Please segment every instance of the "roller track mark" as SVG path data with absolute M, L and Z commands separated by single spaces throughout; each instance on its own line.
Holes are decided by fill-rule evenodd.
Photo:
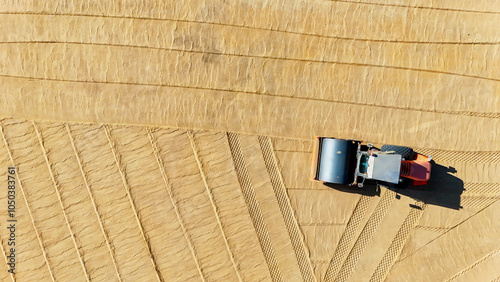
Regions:
M 303 191 L 320 190 L 327 190 L 332 189 L 326 186 L 325 187 L 321 186 L 318 186 L 319 188 L 292 188 L 294 187 L 290 188 L 285 188 L 288 190 L 296 190 Z
M 74 80 L 50 78 L 31 77 L 0 74 L 0 77 L 9 78 L 34 80 L 75 83 L 117 85 L 141 86 L 150 87 L 164 87 L 199 90 L 227 92 L 232 93 L 239 93 L 277 98 L 310 101 L 316 101 L 320 102 L 351 105 L 369 107 L 390 109 L 399 110 L 423 112 L 435 113 L 440 114 L 461 115 L 495 119 L 500 117 L 500 113 L 463 112 L 457 111 L 453 112 L 447 111 L 431 110 L 407 107 L 403 108 L 394 106 L 381 105 L 343 101 L 336 101 L 316 98 L 304 97 L 294 97 L 283 95 L 272 94 L 260 92 L 243 91 L 219 88 L 208 87 L 188 86 L 169 84 L 140 83 L 126 82 L 89 81 L 83 80 Z
M 310 226 L 314 226 L 312 227 L 319 226 L 342 226 L 346 224 L 344 223 L 298 223 L 301 227 Z
M 194 247 L 188 234 L 178 208 L 176 204 L 173 196 L 172 189 L 167 177 L 164 166 L 162 158 L 160 156 L 159 151 L 157 146 L 157 142 L 152 131 L 150 127 L 146 127 L 148 137 L 154 153 L 157 162 L 168 194 L 173 208 L 176 214 L 179 223 L 183 233 L 196 265 L 202 281 L 205 281 L 204 275 L 198 261 Z
M 73 243 L 84 273 L 86 277 L 87 281 L 90 281 L 90 277 L 88 273 L 83 260 L 83 256 L 80 250 L 81 249 L 77 244 L 75 235 L 73 231 L 69 222 L 65 207 L 62 201 L 61 193 L 60 193 L 56 179 L 52 170 L 52 167 L 48 158 L 46 150 L 44 143 L 43 138 L 37 125 L 33 120 L 32 124 L 35 130 L 41 149 L 52 181 L 54 185 L 54 188 L 56 192 L 63 215 L 65 219 L 66 226 L 67 226 L 70 233 L 71 237 Z
M 413 228 L 418 229 L 430 231 L 437 232 L 441 233 L 446 232 L 452 228 L 446 227 L 441 227 L 423 226 L 418 225 Z
M 400 254 L 409 236 L 411 231 L 419 222 L 424 210 L 426 205 L 418 202 L 414 204 L 418 206 L 422 209 L 412 208 L 409 213 L 389 247 L 383 257 L 372 276 L 370 282 L 380 281 L 384 281 L 389 271 L 393 265 L 395 261 Z
M 464 183 L 464 193 L 461 195 L 464 197 L 470 196 L 483 197 L 493 197 L 500 196 L 500 183 Z
M 308 154 L 312 152 L 312 151 L 295 150 L 275 150 L 275 152 L 293 153 L 306 153 Z
M 255 192 L 251 182 L 241 150 L 239 138 L 237 134 L 228 132 L 227 137 L 236 172 L 244 198 L 258 238 L 273 281 L 284 281 L 281 274 L 276 257 L 269 235 L 266 224 L 263 217 L 262 212 L 256 198 Z
M 445 11 L 456 12 L 469 13 L 490 14 L 500 14 L 500 12 L 492 11 L 467 10 L 466 9 L 444 8 L 434 7 L 422 6 L 408 5 L 394 4 L 378 3 L 358 1 L 338 0 L 328 0 L 326 1 L 335 2 L 348 3 L 364 5 L 378 6 L 389 7 L 394 7 L 410 9 L 419 9 L 430 10 Z
M 452 151 L 436 149 L 414 148 L 414 151 L 426 155 L 431 155 L 434 160 L 441 161 L 448 161 L 470 163 L 500 163 L 500 151 Z M 500 113 L 496 115 L 500 118 Z
M 341 237 L 326 271 L 324 278 L 325 281 L 332 281 L 337 275 L 344 261 L 349 253 L 349 249 L 354 238 L 355 233 L 369 206 L 371 202 L 372 198 L 366 195 L 362 195 L 359 200 L 351 216 L 344 232 Z
M 305 244 L 298 224 L 296 219 L 288 196 L 284 184 L 283 179 L 278 167 L 276 157 L 273 150 L 271 140 L 265 136 L 258 136 L 258 138 L 262 153 L 275 195 L 289 235 L 299 266 L 302 277 L 305 281 L 316 281 L 313 268 L 308 253 L 307 248 Z
M 382 220 L 385 216 L 395 197 L 396 193 L 390 190 L 386 190 L 380 201 L 361 232 L 345 261 L 340 270 L 334 281 L 346 281 L 350 276 L 354 268 L 366 247 L 370 242 L 374 233 L 380 224 Z
M 482 209 L 492 204 L 500 199 L 500 183 L 464 183 L 464 187 L 465 191 L 461 194 L 461 204 L 463 208 L 477 208 Z
M 457 273 L 445 281 L 447 282 L 455 280 L 467 272 L 471 270 L 479 265 L 485 261 L 495 256 L 500 254 L 500 249 L 498 249 L 491 252 L 477 261 L 473 263 L 473 264 Z
M 30 207 L 29 206 L 25 191 L 22 185 L 22 182 L 18 174 L 18 178 L 17 181 L 21 190 L 30 219 L 40 246 L 42 252 L 44 257 L 45 263 L 48 269 L 51 279 L 55 282 L 55 280 L 45 249 L 39 232 L 35 225 L 33 214 Z M 8 155 L 13 166 L 16 167 L 13 156 L 8 144 L 6 137 L 4 133 L 3 123 L 0 123 L 0 132 L 6 148 Z M 17 170 L 16 173 L 17 175 Z
M 463 197 L 461 200 L 461 204 L 463 208 L 477 208 L 482 209 L 494 203 L 500 199 L 500 195 L 495 197 Z
M 65 127 L 69 138 L 81 173 L 90 198 L 92 203 L 93 208 L 99 223 L 102 232 L 108 248 L 109 253 L 113 263 L 118 280 L 122 281 L 121 275 L 120 275 L 113 251 L 113 249 L 110 243 L 108 235 L 104 228 L 103 223 L 95 202 L 94 197 L 90 189 L 90 185 L 89 185 L 85 171 L 83 167 L 83 164 L 76 148 L 73 136 L 70 127 L 66 122 Z
M 137 210 L 133 199 L 131 193 L 129 185 L 124 172 L 122 166 L 121 160 L 114 141 L 111 135 L 111 133 L 108 125 L 104 125 L 104 130 L 113 155 L 114 159 L 122 180 L 122 183 L 127 193 L 128 198 L 132 209 L 134 213 L 135 218 L 143 239 L 149 254 L 152 265 L 155 270 L 156 278 L 157 276 L 158 281 L 163 281 L 160 275 L 160 272 L 149 241 L 145 233 L 141 222 L 139 218 Z
M 283 30 L 243 25 L 241 24 L 236 24 L 216 22 L 208 22 L 194 20 L 184 19 L 164 18 L 144 17 L 125 16 L 76 13 L 72 14 L 68 13 L 53 13 L 36 11 L 7 11 L 3 12 L 0 12 L 0 15 L 29 15 L 52 16 L 84 17 L 121 19 L 158 21 L 165 21 L 200 24 L 206 24 L 218 26 L 233 27 L 238 28 L 258 30 L 275 32 L 287 34 L 300 35 L 322 38 L 341 40 L 345 40 L 365 42 L 395 43 L 412 44 L 431 44 L 454 45 L 498 45 L 500 42 L 472 42 L 450 41 L 420 41 L 402 40 L 380 39 L 360 38 L 337 36 L 322 34 L 311 33 L 289 30 Z
M 216 219 L 224 241 L 225 245 L 237 277 L 239 281 L 243 281 L 240 275 L 236 262 L 234 261 L 234 257 L 232 253 L 225 233 L 221 223 L 217 207 L 214 201 L 212 193 L 208 185 L 201 161 L 199 159 L 197 146 L 194 139 L 192 131 L 187 131 L 188 138 L 190 142 L 193 152 L 195 158 L 204 184 L 212 206 Z

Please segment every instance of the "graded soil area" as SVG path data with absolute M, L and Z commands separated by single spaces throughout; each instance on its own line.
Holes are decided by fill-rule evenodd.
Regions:
M 5 1 L 0 1 L 0 221 L 0 281 L 498 281 L 500 277 L 500 179 L 500 1 L 353 0 L 331 1 L 189 1 Z M 363 189 L 325 185 L 309 181 L 313 136 L 327 136 L 383 144 L 405 145 L 433 158 L 432 175 L 428 185 L 398 191 L 370 185 Z M 15 167 L 15 216 L 8 214 L 9 167 Z M 10 244 L 12 217 L 15 221 L 15 274 L 11 273 Z

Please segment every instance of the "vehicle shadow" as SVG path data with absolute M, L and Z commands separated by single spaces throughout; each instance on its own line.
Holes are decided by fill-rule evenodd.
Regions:
M 339 191 L 348 193 L 359 194 L 369 196 L 380 196 L 380 188 L 378 185 L 374 184 L 365 184 L 364 188 L 352 187 L 347 185 L 343 185 L 328 183 L 324 183 L 323 185 Z
M 388 187 L 385 187 L 395 192 L 400 195 L 403 195 L 428 204 L 458 210 L 461 208 L 461 195 L 464 189 L 463 181 L 459 178 L 453 175 L 457 172 L 455 168 L 443 166 L 431 161 L 432 166 L 431 171 L 431 177 L 427 185 L 417 186 L 410 185 L 407 189 L 400 189 Z

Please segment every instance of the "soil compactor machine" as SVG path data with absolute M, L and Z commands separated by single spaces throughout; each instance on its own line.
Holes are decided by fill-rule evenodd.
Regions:
M 326 183 L 363 187 L 364 180 L 372 180 L 381 185 L 398 188 L 406 188 L 412 180 L 414 185 L 425 185 L 430 178 L 431 166 L 431 156 L 425 156 L 414 152 L 411 148 L 407 147 L 391 145 L 384 145 L 379 149 L 375 148 L 372 144 L 362 145 L 362 141 L 340 139 L 325 137 L 315 137 L 311 172 L 310 176 L 311 180 Z

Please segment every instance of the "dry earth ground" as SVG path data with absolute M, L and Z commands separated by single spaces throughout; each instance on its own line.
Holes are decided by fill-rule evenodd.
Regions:
M 428 1 L 424 0 L 282 1 L 4 1 L 0 1 L 0 188 L 0 203 L 7 209 L 7 166 L 17 166 L 17 274 L 7 273 L 8 229 L 1 227 L 0 281 L 189 281 L 194 280 L 227 281 L 492 281 L 500 278 L 500 222 L 500 31 L 500 1 Z M 331 136 L 410 146 L 434 158 L 433 180 L 425 190 L 392 191 L 383 188 L 372 195 L 330 188 L 308 180 L 313 135 Z M 0 213 L 0 227 L 8 221 L 5 211 Z

